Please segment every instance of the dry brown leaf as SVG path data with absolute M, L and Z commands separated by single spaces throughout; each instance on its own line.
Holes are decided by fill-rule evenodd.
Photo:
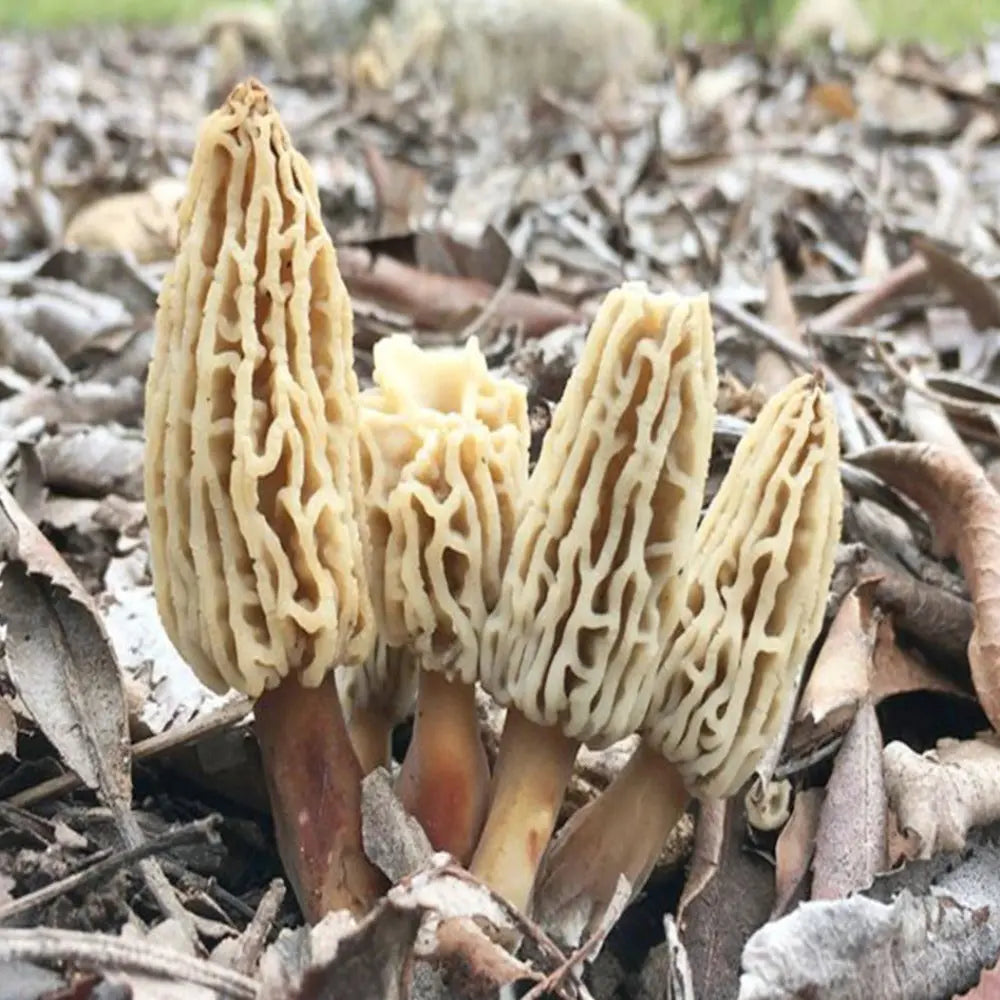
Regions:
M 764 320 L 776 330 L 785 335 L 790 342 L 802 345 L 797 309 L 792 298 L 785 269 L 780 259 L 775 258 L 767 269 L 765 295 Z M 770 349 L 763 349 L 758 353 L 755 366 L 755 382 L 767 398 L 776 394 L 795 377 L 796 373 L 779 353 Z
M 820 109 L 832 118 L 838 120 L 853 120 L 857 115 L 858 110 L 851 87 L 845 81 L 837 80 L 831 80 L 818 83 L 812 86 L 806 95 L 806 99 L 808 103 Z
M 978 464 L 973 464 L 961 454 L 953 454 L 929 444 L 891 444 L 872 449 L 855 458 L 856 463 L 880 476 L 887 484 L 902 492 L 925 511 L 933 526 L 936 552 L 940 555 L 955 555 L 965 575 L 973 601 L 975 622 L 968 649 L 972 678 L 983 709 L 995 729 L 1000 725 L 1000 497 Z
M 803 895 L 804 885 L 808 877 L 814 853 L 824 793 L 819 787 L 799 791 L 795 797 L 790 818 L 778 838 L 775 847 L 775 900 L 770 917 L 774 919 L 785 914 L 796 899 Z
M 857 706 L 869 693 L 871 682 L 871 656 L 874 648 L 878 618 L 871 607 L 870 588 L 854 588 L 840 605 L 821 648 L 795 714 L 788 743 L 794 752 L 810 746 L 820 745 L 846 730 L 854 717 Z
M 16 756 L 17 750 L 17 742 L 18 726 L 16 717 L 6 698 L 0 694 L 0 756 Z
M 958 305 L 965 309 L 971 322 L 979 330 L 1000 328 L 1000 298 L 990 284 L 951 254 L 925 236 L 916 236 L 913 240 L 913 246 L 927 262 L 930 274 L 950 291 Z
M 352 297 L 370 300 L 408 315 L 419 328 L 457 331 L 469 324 L 491 302 L 496 320 L 523 325 L 526 336 L 539 336 L 559 326 L 581 321 L 583 317 L 578 311 L 555 300 L 514 290 L 502 290 L 476 279 L 424 272 L 383 254 L 374 256 L 359 248 L 341 247 L 338 251 L 338 260 L 342 276 Z
M 896 642 L 895 631 L 891 622 L 883 619 L 878 625 L 872 657 L 873 668 L 870 689 L 870 696 L 873 704 L 878 705 L 886 698 L 901 694 L 918 691 L 936 692 L 960 698 L 971 698 L 970 694 L 948 677 L 934 670 L 915 654 L 901 648 Z
M 838 752 L 821 810 L 813 866 L 812 900 L 841 898 L 870 886 L 876 875 L 885 868 L 886 838 L 886 796 L 882 768 L 882 737 L 874 708 L 869 700 L 859 710 Z
M 929 858 L 939 852 L 963 849 L 970 829 L 1000 820 L 1000 742 L 993 734 L 968 741 L 941 741 L 934 750 L 921 756 L 899 741 L 890 742 L 884 749 L 883 760 L 887 798 L 904 836 L 914 845 L 914 857 Z

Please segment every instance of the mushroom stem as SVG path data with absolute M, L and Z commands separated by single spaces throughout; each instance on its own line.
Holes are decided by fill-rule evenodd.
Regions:
M 421 824 L 433 848 L 449 852 L 463 865 L 469 861 L 482 828 L 488 803 L 490 778 L 488 762 L 479 732 L 475 701 L 475 687 L 459 680 L 451 681 L 438 671 L 421 671 L 412 738 L 397 784 L 397 791 L 404 806 Z
M 366 776 L 380 766 L 388 768 L 391 761 L 391 742 L 394 725 L 390 715 L 386 711 L 373 708 L 354 708 L 348 726 L 351 742 L 360 765 L 362 776 Z
M 360 918 L 385 889 L 384 879 L 363 853 L 361 830 L 361 771 L 349 739 L 332 673 L 316 688 L 306 688 L 293 676 L 262 694 L 254 706 L 255 724 L 272 810 L 279 853 L 306 920 L 313 925 L 331 910 L 347 909 Z
M 551 837 L 571 774 L 580 743 L 565 736 L 559 728 L 535 724 L 512 705 L 508 710 L 499 748 L 489 813 L 469 870 L 513 905 L 526 912 L 540 860 Z
M 670 834 L 685 811 L 691 798 L 677 769 L 652 748 L 643 742 L 604 791 L 569 820 L 546 856 L 537 882 L 535 915 L 549 929 L 582 923 L 585 935 L 592 930 L 612 902 L 620 875 L 630 883 L 633 898 L 642 889 Z

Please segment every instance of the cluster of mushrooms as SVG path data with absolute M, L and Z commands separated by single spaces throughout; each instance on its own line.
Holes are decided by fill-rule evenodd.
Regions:
M 395 788 L 436 849 L 447 851 L 512 904 L 548 919 L 571 912 L 590 926 L 607 911 L 623 876 L 637 893 L 692 795 L 723 798 L 739 790 L 780 731 L 806 654 L 821 629 L 842 512 L 836 424 L 820 378 L 805 374 L 765 404 L 703 518 L 718 382 L 707 298 L 655 293 L 632 281 L 607 294 L 531 470 L 525 388 L 490 372 L 475 340 L 457 348 L 423 349 L 403 335 L 376 344 L 373 388 L 361 392 L 353 367 L 351 308 L 308 163 L 293 147 L 264 87 L 253 80 L 240 84 L 202 126 L 180 214 L 180 245 L 161 292 L 146 401 L 146 481 L 152 572 L 160 616 L 173 643 L 205 685 L 250 694 L 281 856 L 306 918 L 313 923 L 334 908 L 364 914 L 386 889 L 385 877 L 366 859 L 361 838 L 361 782 L 365 772 L 390 763 L 389 733 L 415 706 L 415 730 Z M 579 746 L 603 747 L 637 732 L 643 740 L 618 777 L 550 842 Z M 476 684 L 508 710 L 492 776 L 476 718 Z

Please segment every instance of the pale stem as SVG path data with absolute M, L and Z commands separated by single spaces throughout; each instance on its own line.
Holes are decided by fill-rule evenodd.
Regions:
M 511 707 L 508 712 L 500 742 L 491 803 L 485 826 L 470 867 L 470 871 L 517 908 L 527 911 L 538 865 L 551 837 L 572 771 L 580 743 L 566 737 L 558 727 L 542 726 L 530 721 L 517 708 Z

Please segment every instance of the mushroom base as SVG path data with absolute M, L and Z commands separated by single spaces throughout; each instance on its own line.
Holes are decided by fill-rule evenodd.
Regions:
M 386 712 L 371 708 L 356 709 L 352 712 L 348 727 L 351 742 L 360 765 L 362 776 L 366 776 L 379 767 L 389 767 L 392 759 L 391 746 L 392 734 L 394 726 L 391 718 Z
M 386 889 L 385 879 L 364 855 L 361 831 L 361 769 L 350 742 L 332 673 L 317 688 L 306 688 L 293 676 L 260 697 L 254 706 L 255 730 L 260 747 L 280 856 L 307 922 L 316 923 L 329 911 L 346 908 L 360 918 Z
M 646 882 L 670 834 L 685 811 L 691 798 L 678 771 L 653 749 L 643 742 L 607 788 L 566 823 L 544 860 L 537 884 L 535 914 L 544 927 L 558 939 L 574 945 L 594 931 L 612 902 L 621 876 L 628 881 L 633 899 Z
M 527 910 L 539 863 L 551 837 L 580 744 L 565 736 L 558 727 L 541 726 L 529 720 L 512 706 L 508 711 L 500 742 L 489 814 L 469 870 L 510 903 L 523 911 Z
M 475 700 L 475 687 L 458 681 L 449 681 L 441 673 L 426 671 L 421 673 L 413 734 L 397 785 L 397 792 L 405 808 L 420 822 L 433 848 L 451 853 L 462 864 L 468 864 L 484 822 L 488 802 L 490 778 L 488 762 L 479 731 Z

